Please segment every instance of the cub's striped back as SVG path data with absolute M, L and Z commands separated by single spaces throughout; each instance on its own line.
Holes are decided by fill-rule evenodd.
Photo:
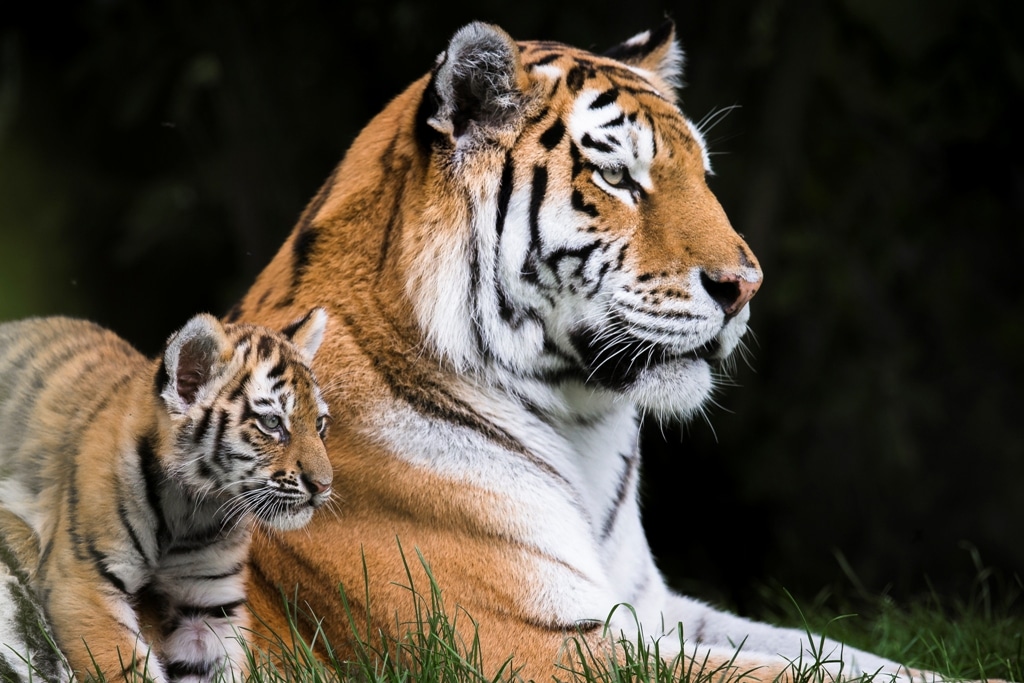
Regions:
M 209 681 L 220 671 L 242 673 L 244 660 L 238 629 L 245 629 L 246 567 L 253 520 L 271 529 L 298 529 L 330 498 L 333 473 L 323 445 L 329 413 L 309 365 L 323 337 L 327 319 L 324 310 L 316 308 L 281 332 L 253 325 L 223 325 L 210 315 L 197 315 L 168 339 L 163 355 L 151 362 L 113 333 L 90 322 L 56 317 L 0 324 L 0 495 L 6 528 L 19 532 L 15 517 L 37 537 L 12 546 L 51 619 L 56 640 L 79 676 L 99 672 L 111 680 L 143 672 L 153 680 Z M 143 637 L 135 605 L 143 597 L 159 611 L 161 627 L 151 649 Z

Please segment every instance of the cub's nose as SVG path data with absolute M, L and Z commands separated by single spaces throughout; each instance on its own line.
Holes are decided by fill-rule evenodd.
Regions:
M 304 473 L 302 476 L 302 480 L 308 492 L 314 495 L 322 494 L 330 489 L 332 481 L 329 479 L 326 481 L 320 478 L 314 478 Z

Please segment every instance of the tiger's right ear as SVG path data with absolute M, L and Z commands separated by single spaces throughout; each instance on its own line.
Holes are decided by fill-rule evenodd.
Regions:
M 282 333 L 290 339 L 296 346 L 307 365 L 312 363 L 314 357 L 323 340 L 328 316 L 325 309 L 321 307 L 315 307 L 306 316 L 285 328 Z
M 674 21 L 666 20 L 658 28 L 637 34 L 628 40 L 605 51 L 603 55 L 623 62 L 632 66 L 644 69 L 662 80 L 670 92 L 682 86 L 684 54 L 676 38 Z
M 518 46 L 506 32 L 495 26 L 475 21 L 463 27 L 454 34 L 445 52 L 440 55 L 420 108 L 420 125 L 427 130 L 420 135 L 432 134 L 447 137 L 459 148 L 493 138 L 522 117 L 524 96 L 529 80 L 522 63 Z
M 227 360 L 230 343 L 221 322 L 209 314 L 199 314 L 192 318 L 168 339 L 158 379 L 160 386 L 160 395 L 171 412 L 183 414 L 195 403 L 205 385 L 212 379 L 219 364 Z

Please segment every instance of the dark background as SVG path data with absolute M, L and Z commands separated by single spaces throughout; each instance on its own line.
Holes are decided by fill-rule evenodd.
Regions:
M 427 70 L 454 30 L 471 19 L 494 21 L 518 38 L 552 39 L 600 50 L 673 16 L 688 57 L 684 108 L 694 120 L 727 112 L 708 134 L 716 172 L 712 188 L 765 267 L 765 284 L 754 301 L 748 354 L 702 420 L 647 430 L 645 513 L 654 549 L 677 586 L 743 610 L 756 610 L 761 585 L 783 586 L 801 598 L 841 584 L 906 598 L 931 588 L 948 595 L 968 590 L 979 574 L 969 549 L 1004 576 L 1024 575 L 1024 353 L 1024 307 L 1020 283 L 1024 236 L 1024 4 L 1015 0 L 677 1 L 583 2 L 579 0 L 419 3 L 390 0 L 325 3 L 256 0 L 241 3 L 89 1 L 72 4 L 9 2 L 0 6 L 0 320 L 54 312 L 89 317 L 112 327 L 150 354 L 166 335 L 199 309 L 221 314 L 243 294 L 362 125 L 409 82 Z

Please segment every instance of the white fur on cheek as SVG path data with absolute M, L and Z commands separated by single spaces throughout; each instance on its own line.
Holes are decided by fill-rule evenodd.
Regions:
M 424 228 L 427 237 L 421 247 L 421 252 L 411 266 L 406 289 L 413 303 L 418 321 L 429 343 L 438 354 L 460 369 L 466 369 L 475 355 L 469 285 L 471 281 L 470 264 L 471 260 L 467 235 L 468 229 L 460 231 L 453 229 L 451 225 L 464 225 L 465 215 L 443 221 L 437 221 Z

